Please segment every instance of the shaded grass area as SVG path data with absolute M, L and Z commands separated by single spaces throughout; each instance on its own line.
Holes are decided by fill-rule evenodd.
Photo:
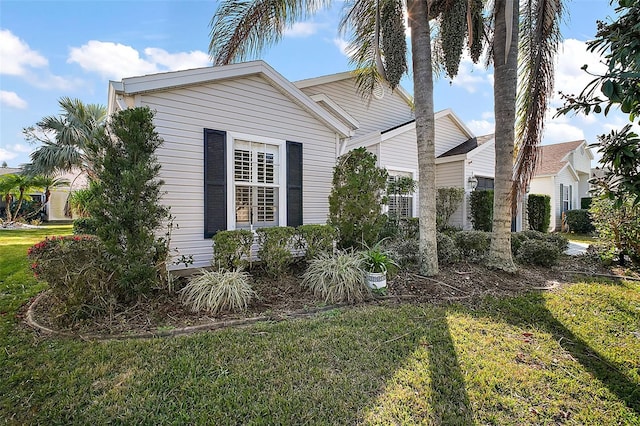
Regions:
M 10 424 L 36 423 L 55 424 L 117 423 L 140 424 L 458 424 L 532 425 L 543 424 L 640 424 L 640 336 L 640 284 L 593 282 L 576 284 L 554 293 L 534 293 L 510 299 L 486 299 L 473 305 L 431 306 L 427 305 L 372 306 L 330 311 L 316 318 L 253 326 L 176 338 L 110 342 L 87 342 L 38 337 L 15 317 L 19 306 L 44 287 L 31 278 L 24 255 L 29 245 L 43 237 L 25 233 L 24 238 L 35 239 L 24 244 L 8 243 L 0 232 L 0 260 L 1 284 L 0 419 Z

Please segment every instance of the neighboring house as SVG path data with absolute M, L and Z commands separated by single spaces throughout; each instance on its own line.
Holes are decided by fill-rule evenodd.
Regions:
M 69 185 L 65 185 L 60 187 L 51 188 L 49 200 L 43 210 L 44 215 L 41 217 L 46 221 L 68 221 L 72 220 L 67 207 L 67 202 L 69 194 L 72 190 L 85 187 L 87 183 L 86 176 L 77 170 L 70 172 L 61 174 L 56 177 L 69 181 Z M 46 197 L 44 192 L 36 191 L 28 194 L 32 201 L 44 202 Z M 4 167 L 0 169 L 0 175 L 11 174 L 18 174 L 22 172 L 22 168 L 14 168 Z M 3 212 L 5 207 L 4 200 L 0 198 L 0 212 Z
M 538 164 L 530 184 L 529 194 L 543 194 L 551 196 L 551 213 L 550 230 L 559 230 L 562 226 L 562 214 L 569 210 L 580 209 L 582 198 L 589 197 L 591 165 L 591 161 L 594 157 L 584 139 L 570 142 L 541 146 Z
M 343 73 L 291 83 L 262 60 L 219 67 L 211 67 L 128 78 L 118 82 L 110 81 L 108 107 L 109 114 L 131 107 L 146 106 L 155 111 L 154 126 L 165 142 L 156 152 L 162 168 L 159 176 L 165 181 L 163 202 L 170 207 L 177 226 L 172 233 L 172 246 L 182 254 L 194 256 L 194 267 L 209 266 L 212 256 L 211 235 L 220 230 L 320 223 L 326 223 L 329 211 L 328 199 L 336 158 L 349 150 L 364 143 L 378 155 L 380 165 L 386 167 L 393 176 L 408 175 L 418 179 L 414 117 L 411 97 L 401 88 L 394 90 L 380 86 L 370 98 L 365 100 L 358 94 L 353 73 Z M 440 186 L 463 186 L 471 175 L 493 179 L 492 160 L 486 163 L 485 156 L 493 158 L 492 141 L 480 143 L 450 110 L 437 114 L 437 141 L 439 160 Z M 466 214 L 463 206 L 457 220 L 465 227 Z M 468 143 L 460 152 L 447 152 Z M 410 213 L 414 216 L 416 203 L 411 203 Z M 459 168 L 450 173 L 448 167 Z

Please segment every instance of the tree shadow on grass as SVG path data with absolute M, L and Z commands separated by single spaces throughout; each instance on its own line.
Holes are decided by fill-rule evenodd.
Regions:
M 534 293 L 525 298 L 518 298 L 506 300 L 487 300 L 490 309 L 475 312 L 474 315 L 488 317 L 498 321 L 502 321 L 518 327 L 527 327 L 531 326 L 551 334 L 558 344 L 583 366 L 590 373 L 602 383 L 615 395 L 637 414 L 640 414 L 640 385 L 630 381 L 628 377 L 603 354 L 594 349 L 586 342 L 577 336 L 555 317 L 553 313 L 548 309 L 544 295 L 540 293 Z

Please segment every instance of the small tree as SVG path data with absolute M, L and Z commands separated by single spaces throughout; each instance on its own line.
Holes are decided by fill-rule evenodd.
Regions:
M 634 264 L 640 265 L 640 204 L 635 204 L 633 197 L 628 197 L 620 206 L 618 202 L 604 196 L 593 198 L 590 210 L 591 218 L 600 239 L 606 246 L 607 250 L 611 256 L 617 255 L 620 264 L 624 266 L 625 260 L 625 256 L 629 256 Z
M 363 148 L 357 148 L 340 157 L 334 169 L 333 180 L 333 186 L 329 199 L 330 208 L 329 223 L 339 229 L 340 247 L 361 247 L 365 245 L 373 245 L 376 241 L 384 222 L 381 212 L 381 206 L 385 201 L 384 193 L 388 175 L 386 170 L 376 167 L 376 156 Z
M 154 152 L 163 142 L 154 129 L 152 111 L 146 107 L 123 110 L 113 115 L 104 134 L 98 141 L 99 147 L 92 147 L 98 154 L 94 160 L 98 181 L 92 188 L 94 199 L 88 206 L 90 216 L 94 218 L 97 236 L 104 242 L 109 265 L 117 280 L 119 295 L 125 301 L 150 290 L 158 279 L 156 265 L 166 255 L 162 241 L 154 234 L 168 217 L 168 209 L 160 204 L 162 181 L 158 179 L 160 168 Z
M 490 232 L 492 231 L 493 219 L 493 202 L 494 192 L 490 190 L 485 191 L 475 191 L 470 194 L 470 218 L 475 230 Z
M 450 218 L 460 206 L 464 198 L 465 192 L 464 188 L 449 187 L 445 188 L 438 188 L 436 199 L 436 220 L 438 229 L 440 230 L 446 227 Z
M 528 198 L 527 208 L 528 220 L 530 229 L 542 232 L 547 232 L 550 226 L 551 204 L 551 199 L 549 195 L 535 194 L 531 194 Z

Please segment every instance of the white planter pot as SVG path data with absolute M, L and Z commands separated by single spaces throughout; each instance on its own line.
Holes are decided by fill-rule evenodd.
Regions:
M 378 273 L 371 272 L 367 272 L 366 277 L 368 287 L 372 289 L 376 289 L 385 288 L 387 285 L 386 272 Z

